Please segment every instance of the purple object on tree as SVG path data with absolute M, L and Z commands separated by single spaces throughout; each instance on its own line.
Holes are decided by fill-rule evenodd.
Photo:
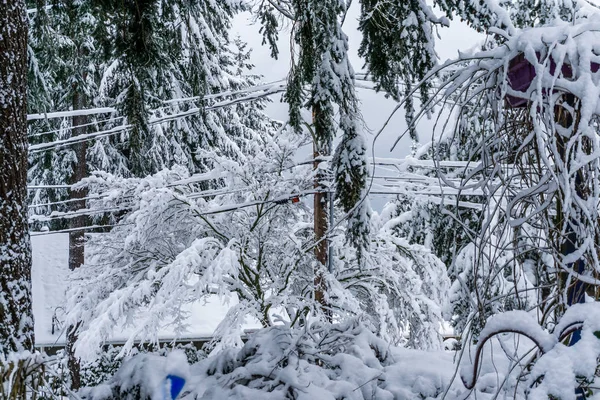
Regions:
M 510 87 L 514 90 L 525 93 L 528 90 L 531 83 L 536 76 L 536 71 L 534 66 L 525 58 L 524 54 L 520 54 L 509 62 L 508 78 Z M 508 108 L 518 108 L 525 107 L 529 101 L 525 96 L 519 97 L 507 95 L 506 97 Z M 563 77 L 567 78 L 571 78 L 573 74 L 570 65 L 565 62 L 562 66 L 561 71 Z M 597 72 L 600 68 L 600 64 L 592 62 L 590 67 L 591 72 Z M 556 69 L 556 64 L 553 59 L 550 59 L 550 74 L 554 74 Z M 537 58 L 540 59 L 540 54 L 536 53 Z
M 508 78 L 510 87 L 515 91 L 526 92 L 536 75 L 535 67 L 527 60 L 523 54 L 520 54 L 509 62 Z M 523 107 L 527 104 L 528 100 L 523 97 L 507 96 L 506 97 L 509 108 L 518 108 Z

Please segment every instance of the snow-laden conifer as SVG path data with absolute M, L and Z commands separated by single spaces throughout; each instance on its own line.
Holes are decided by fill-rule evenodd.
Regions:
M 344 3 L 336 0 L 326 1 L 299 0 L 292 2 L 294 23 L 293 38 L 298 48 L 298 57 L 293 66 L 288 79 L 288 86 L 285 98 L 290 106 L 290 124 L 299 130 L 304 122 L 300 112 L 303 107 L 308 107 L 312 113 L 312 131 L 316 155 L 334 154 L 333 169 L 335 174 L 336 198 L 344 211 L 349 213 L 349 238 L 361 253 L 368 248 L 369 213 L 370 208 L 366 199 L 365 190 L 368 173 L 366 163 L 366 146 L 360 122 L 358 106 L 354 84 L 354 72 L 348 58 L 348 39 L 342 28 L 341 19 L 347 10 Z M 341 142 L 334 151 L 332 147 L 337 136 L 338 128 L 341 132 Z M 340 117 L 336 119 L 336 110 Z

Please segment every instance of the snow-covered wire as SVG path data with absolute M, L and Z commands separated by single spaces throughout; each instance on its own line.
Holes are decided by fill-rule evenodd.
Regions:
M 283 86 L 275 89 L 258 94 L 253 94 L 246 96 L 217 103 L 205 108 L 195 107 L 188 110 L 160 117 L 151 118 L 147 125 L 154 125 L 195 115 L 203 111 L 210 111 L 234 105 L 245 102 L 258 100 L 274 94 L 284 92 Z M 134 127 L 131 123 L 102 131 L 81 135 L 61 140 L 38 144 L 30 145 L 29 148 L 30 153 L 35 153 L 44 151 L 55 148 L 67 146 L 96 139 L 113 135 L 130 130 Z

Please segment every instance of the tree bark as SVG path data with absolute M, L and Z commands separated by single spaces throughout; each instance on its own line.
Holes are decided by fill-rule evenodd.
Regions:
M 34 351 L 34 325 L 32 307 L 31 276 L 31 252 L 27 216 L 27 153 L 28 149 L 27 134 L 27 21 L 24 1 L 20 0 L 0 1 L 0 353 L 5 356 L 12 352 Z
M 69 233 L 69 268 L 72 271 L 80 267 L 85 261 L 85 231 L 82 229 L 87 225 L 88 219 L 86 216 L 78 216 L 70 220 L 70 228 L 75 230 Z M 67 331 L 67 343 L 66 348 L 71 385 L 71 389 L 77 391 L 81 386 L 81 374 L 80 361 L 76 356 L 74 350 L 74 346 L 78 336 L 77 331 L 79 325 L 70 325 Z M 71 177 L 71 184 L 75 184 L 88 176 L 87 161 L 87 142 L 84 141 L 73 146 L 75 154 L 75 160 L 72 166 L 73 173 Z M 84 198 L 89 194 L 86 189 L 80 190 L 70 190 L 70 200 L 79 200 L 71 202 L 73 211 L 86 208 L 86 202 Z M 72 125 L 77 128 L 72 129 L 72 136 L 76 137 L 87 133 L 87 126 L 81 126 L 88 123 L 88 116 L 72 116 Z M 88 100 L 81 88 L 76 86 L 73 93 L 72 104 L 74 110 L 87 108 L 88 104 Z M 69 2 L 73 15 L 77 14 L 75 9 L 77 6 Z M 87 77 L 87 73 L 83 71 L 81 80 L 85 81 Z M 80 49 L 78 53 L 80 57 L 86 56 Z
M 87 221 L 86 216 L 78 216 L 70 220 L 70 228 L 75 229 L 80 229 L 70 233 L 69 265 L 70 271 L 79 268 L 84 262 L 84 230 L 79 228 L 86 227 Z M 86 159 L 87 149 L 87 145 L 85 141 L 74 145 L 73 147 L 76 157 L 72 167 L 73 171 L 70 184 L 74 184 L 87 177 L 87 163 Z M 86 202 L 84 199 L 88 193 L 86 189 L 80 190 L 70 190 L 70 200 L 82 199 L 71 203 L 73 211 L 85 208 Z M 84 96 L 76 90 L 73 97 L 73 109 L 80 109 L 85 108 L 86 104 L 83 98 Z M 87 123 L 87 116 L 74 116 L 72 119 L 73 126 L 79 126 Z M 72 135 L 75 137 L 86 133 L 85 127 L 80 127 L 72 129 Z
M 87 220 L 86 216 L 79 216 L 71 219 L 69 228 L 78 229 L 69 233 L 69 268 L 72 271 L 78 268 L 84 263 L 85 253 L 85 232 L 83 229 L 87 224 Z M 76 356 L 74 350 L 74 346 L 77 339 L 77 325 L 70 325 L 67 331 L 67 343 L 66 348 L 71 386 L 71 390 L 78 390 L 81 386 L 80 360 Z M 77 183 L 87 176 L 87 145 L 85 141 L 74 145 L 76 160 L 73 166 L 73 174 L 71 178 L 71 184 Z M 70 190 L 70 199 L 75 200 L 80 199 L 82 200 L 72 202 L 73 211 L 85 208 L 87 202 L 83 199 L 88 195 L 88 190 Z M 80 109 L 85 108 L 84 96 L 76 89 L 73 98 L 73 109 Z M 74 116 L 72 120 L 73 126 L 79 126 L 87 123 L 87 116 Z M 78 136 L 86 133 L 85 127 L 73 128 L 73 136 Z

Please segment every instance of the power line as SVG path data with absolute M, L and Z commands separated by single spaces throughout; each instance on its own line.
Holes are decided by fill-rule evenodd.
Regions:
M 131 225 L 127 223 L 119 223 L 121 224 L 103 225 L 93 225 L 82 227 L 57 230 L 53 231 L 49 230 L 45 231 L 30 231 L 29 234 L 31 236 L 41 236 L 53 234 L 74 232 L 99 229 L 103 229 L 112 228 L 118 226 Z
M 282 92 L 286 89 L 285 79 L 282 79 L 237 90 L 232 90 L 201 96 L 171 99 L 162 101 L 163 104 L 167 104 L 182 103 L 200 100 L 204 101 L 218 98 L 262 91 L 267 92 L 259 97 Z M 76 116 L 84 116 L 102 114 L 112 114 L 118 112 L 117 108 L 113 107 L 100 107 L 96 108 L 74 110 L 42 113 L 28 114 L 27 119 L 29 121 L 55 119 Z M 66 127 L 60 130 L 49 131 L 40 133 L 32 136 L 38 136 L 59 131 L 69 130 L 92 125 L 99 122 L 116 120 L 126 118 L 123 116 L 117 116 L 117 117 L 100 120 L 94 122 Z M 367 74 L 355 74 L 356 81 L 373 82 L 373 80 L 369 78 Z M 372 87 L 355 85 L 359 88 L 374 90 L 376 89 Z M 167 108 L 165 107 L 160 107 L 150 111 L 154 112 Z M 253 96 L 247 96 L 251 101 Z
M 189 102 L 199 100 L 209 100 L 224 97 L 245 94 L 262 91 L 269 92 L 275 88 L 276 93 L 285 89 L 285 84 L 280 84 L 285 80 L 279 80 L 273 82 L 259 85 L 251 86 L 247 88 L 236 90 L 232 90 L 201 96 L 171 99 L 162 101 L 163 104 L 171 104 L 181 102 Z M 95 108 L 74 110 L 43 113 L 27 114 L 27 121 L 55 119 L 76 116 L 85 116 L 101 114 L 110 114 L 117 113 L 118 109 L 114 107 L 99 107 Z M 150 112 L 154 112 L 167 107 L 160 107 Z M 80 126 L 72 126 L 75 128 Z
M 280 204 L 289 201 L 294 198 L 304 197 L 318 193 L 329 193 L 332 191 L 324 190 L 306 190 L 266 200 L 259 200 L 238 204 L 230 204 L 217 207 L 195 214 L 198 216 L 205 216 L 234 211 L 250 207 L 268 204 Z M 398 195 L 398 194 L 419 196 L 427 196 L 429 201 L 441 205 L 449 203 L 444 203 L 444 199 L 438 195 L 426 192 L 385 190 L 380 189 L 370 191 L 368 195 Z M 83 227 L 64 229 L 55 231 L 33 232 L 29 234 L 34 236 L 90 230 L 111 228 L 126 225 L 133 225 L 133 223 L 121 223 L 123 224 L 101 225 L 92 225 Z M 467 208 L 481 210 L 484 204 L 462 201 L 454 202 L 450 203 L 461 208 Z M 76 215 L 72 214 L 68 216 L 65 214 L 57 216 L 55 218 L 72 218 L 83 215 L 92 215 L 91 211 L 89 214 L 80 213 Z M 96 210 L 95 214 L 114 211 L 114 209 L 104 209 L 102 210 Z M 36 219 L 35 222 L 47 222 L 50 220 L 40 219 Z M 187 197 L 191 199 L 201 197 L 193 194 Z M 118 210 L 127 210 L 127 208 L 122 208 Z M 241 191 L 242 189 L 235 191 Z
M 133 128 L 133 124 L 124 125 L 106 130 L 88 134 L 84 134 L 73 137 L 66 139 L 45 143 L 30 145 L 29 150 L 30 153 L 35 153 L 43 151 L 50 149 L 55 148 L 66 146 L 73 144 L 84 142 L 103 137 L 108 136 L 122 132 L 127 130 Z
M 79 209 L 74 211 L 66 212 L 54 212 L 49 215 L 33 215 L 29 217 L 29 222 L 48 222 L 59 219 L 70 219 L 83 216 L 90 216 L 112 212 L 127 211 L 131 207 L 112 207 L 114 208 L 96 209 Z
M 36 137 L 43 136 L 49 134 L 58 133 L 86 127 L 101 124 L 106 124 L 115 121 L 121 120 L 127 117 L 124 116 L 117 116 L 117 117 L 95 120 L 91 122 L 83 124 L 73 125 L 52 130 L 48 131 L 40 132 L 33 134 L 29 134 L 28 137 Z
M 266 91 L 259 94 L 252 94 L 247 96 L 221 102 L 215 104 L 209 107 L 203 108 L 195 107 L 188 110 L 174 114 L 156 118 L 150 120 L 148 125 L 153 125 L 191 116 L 197 114 L 202 111 L 211 111 L 240 103 L 244 102 L 257 100 L 283 91 L 283 88 L 278 87 L 270 91 Z M 63 147 L 112 135 L 132 129 L 135 125 L 131 124 L 127 124 L 102 131 L 80 135 L 66 139 L 32 145 L 29 146 L 30 153 L 36 153 L 54 148 Z
M 52 189 L 69 189 L 74 185 L 28 185 L 26 190 L 33 190 Z
M 116 113 L 118 109 L 111 107 L 100 107 L 102 108 L 81 109 L 79 110 L 63 111 L 47 113 L 27 114 L 27 120 L 30 121 L 48 119 L 62 118 L 76 116 L 84 116 L 100 114 L 109 114 Z
M 91 196 L 79 198 L 70 199 L 59 201 L 51 202 L 36 204 L 30 204 L 27 208 L 31 209 L 54 206 L 59 205 L 67 204 L 75 202 L 79 202 L 89 200 L 100 200 L 100 199 L 108 197 L 109 196 L 104 196 L 94 195 L 96 196 Z

